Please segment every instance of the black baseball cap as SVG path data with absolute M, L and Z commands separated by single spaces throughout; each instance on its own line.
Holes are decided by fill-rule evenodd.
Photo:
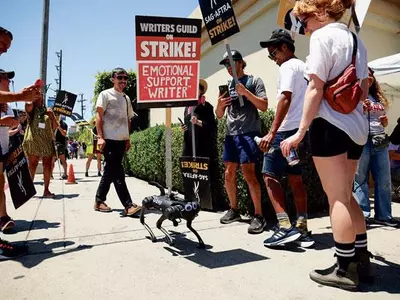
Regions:
M 286 30 L 282 29 L 277 29 L 273 31 L 271 36 L 269 40 L 260 42 L 260 46 L 263 48 L 266 48 L 271 45 L 283 42 L 294 44 L 295 43 L 291 36 Z
M 112 77 L 113 77 L 117 74 L 127 74 L 127 71 L 125 69 L 118 67 L 114 69 L 113 70 L 111 76 Z
M 8 72 L 2 69 L 0 69 L 0 75 L 7 75 L 8 79 L 13 79 L 15 75 L 15 72 L 13 71 Z
M 243 60 L 243 58 L 241 54 L 238 50 L 231 50 L 231 53 L 234 61 L 239 61 Z M 229 62 L 229 59 L 228 52 L 225 52 L 224 56 L 223 54 L 223 59 L 221 60 L 219 64 L 222 65 L 223 65 L 227 62 Z

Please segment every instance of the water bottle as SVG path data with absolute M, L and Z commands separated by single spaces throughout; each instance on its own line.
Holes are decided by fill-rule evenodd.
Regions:
M 254 138 L 254 142 L 255 141 L 257 145 L 259 145 L 262 139 L 263 138 L 261 138 L 257 136 L 255 136 Z M 270 147 L 267 153 L 270 154 L 274 152 L 275 150 L 275 148 L 271 147 Z

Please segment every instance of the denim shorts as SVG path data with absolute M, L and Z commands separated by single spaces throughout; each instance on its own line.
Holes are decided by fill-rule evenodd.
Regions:
M 271 151 L 264 154 L 262 173 L 271 177 L 279 179 L 284 175 L 301 175 L 303 170 L 301 165 L 297 164 L 290 167 L 286 159 L 283 155 L 280 147 L 280 143 L 284 140 L 296 133 L 298 129 L 288 131 L 280 132 L 276 134 L 275 138 L 272 143 L 271 148 L 275 150 Z
M 223 158 L 224 162 L 229 162 L 241 164 L 248 163 L 254 163 L 258 160 L 260 153 L 258 146 L 254 140 L 254 137 L 258 135 L 257 132 L 246 133 L 246 134 L 232 136 L 226 135 L 225 140 L 223 154 Z

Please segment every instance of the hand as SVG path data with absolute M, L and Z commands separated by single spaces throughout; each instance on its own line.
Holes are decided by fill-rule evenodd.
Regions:
M 248 92 L 247 88 L 241 83 L 238 83 L 236 86 L 236 92 L 240 95 L 245 96 Z
M 364 100 L 363 105 L 363 109 L 364 111 L 368 111 L 371 110 L 371 101 L 369 99 L 365 99 L 367 100 Z
M 189 128 L 185 125 L 180 124 L 182 125 L 180 127 L 182 132 L 189 130 L 187 129 Z
M 202 121 L 198 120 L 197 116 L 192 116 L 191 121 L 191 123 L 195 125 L 202 126 Z
M 223 109 L 227 108 L 226 107 L 231 105 L 231 98 L 230 96 L 226 96 L 226 92 L 225 94 L 219 96 L 218 100 L 217 101 L 217 105 L 221 107 Z
M 258 146 L 259 146 L 260 150 L 264 152 L 268 152 L 269 148 L 270 148 L 272 143 L 275 138 L 275 133 L 269 132 L 267 135 L 262 138 Z
M 130 150 L 131 146 L 130 140 L 126 140 L 125 149 L 126 153 L 127 152 Z
M 301 141 L 302 141 L 303 137 L 298 131 L 297 133 L 281 142 L 280 146 L 284 157 L 288 157 L 291 149 L 297 149 L 298 146 Z
M 103 138 L 99 138 L 97 144 L 100 150 L 102 151 L 104 148 L 106 144 L 106 142 Z
M 50 117 L 51 120 L 54 120 L 55 118 L 55 116 L 53 110 L 51 108 L 47 108 L 46 114 Z
M 379 119 L 383 127 L 387 127 L 388 125 L 388 116 L 386 115 L 382 115 L 384 116 L 380 116 Z
M 31 86 L 24 88 L 20 93 L 20 98 L 19 100 L 32 102 L 37 101 L 42 99 L 42 95 L 40 91 L 37 87 L 33 86 Z

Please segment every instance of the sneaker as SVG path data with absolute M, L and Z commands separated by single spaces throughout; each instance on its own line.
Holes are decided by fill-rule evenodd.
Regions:
M 142 207 L 139 206 L 135 204 L 134 204 L 130 207 L 125 209 L 124 211 L 124 215 L 127 216 L 131 216 L 138 217 L 138 213 L 140 213 L 140 212 L 142 208 Z
M 98 172 L 98 176 L 101 177 L 102 177 L 102 176 L 101 172 Z
M 85 172 L 85 177 L 89 177 L 89 176 L 88 172 Z
M 311 235 L 311 231 L 306 232 L 302 233 L 299 239 L 294 241 L 294 243 L 298 245 L 299 247 L 306 248 L 310 248 L 314 246 L 315 245 L 315 241 L 313 240 Z
M 0 229 L 2 232 L 6 232 L 10 230 L 15 227 L 15 221 L 13 220 L 8 216 L 3 216 L 5 217 L 0 217 Z
M 26 246 L 12 244 L 4 240 L 0 239 L 0 260 L 4 260 L 11 259 L 19 257 L 28 253 L 28 247 Z
M 327 269 L 323 270 L 315 270 L 310 273 L 310 279 L 317 283 L 322 285 L 340 288 L 344 290 L 353 291 L 357 291 L 359 287 L 359 280 L 357 270 L 357 263 L 351 262 L 348 267 L 347 271 L 339 269 L 338 264 L 335 264 L 331 267 Z
M 69 179 L 67 178 L 69 177 L 65 174 L 63 174 L 60 179 L 63 180 Z
M 289 243 L 293 242 L 297 240 L 301 237 L 301 233 L 298 231 L 296 227 L 292 226 L 291 228 L 287 229 L 278 227 L 272 236 L 264 241 L 264 246 L 269 247 L 274 247 L 288 243 Z
M 400 222 L 392 218 L 391 218 L 387 220 L 382 220 L 374 219 L 374 223 L 386 226 L 393 227 L 399 227 L 400 223 Z
M 104 212 L 110 212 L 113 210 L 103 202 L 95 202 L 94 209 L 95 211 Z
M 238 210 L 233 209 L 229 209 L 224 216 L 220 219 L 220 223 L 223 224 L 229 224 L 234 222 L 237 221 L 241 220 L 241 217 Z
M 372 283 L 374 280 L 374 274 L 370 260 L 374 256 L 368 251 L 364 253 L 360 253 L 357 258 L 357 255 L 356 257 L 358 264 L 358 268 L 357 268 L 359 279 L 361 282 L 366 283 Z
M 251 221 L 250 225 L 248 228 L 248 233 L 251 234 L 259 234 L 263 232 L 265 227 L 266 227 L 266 222 L 263 216 L 257 215 L 259 216 L 254 216 L 252 220 Z

